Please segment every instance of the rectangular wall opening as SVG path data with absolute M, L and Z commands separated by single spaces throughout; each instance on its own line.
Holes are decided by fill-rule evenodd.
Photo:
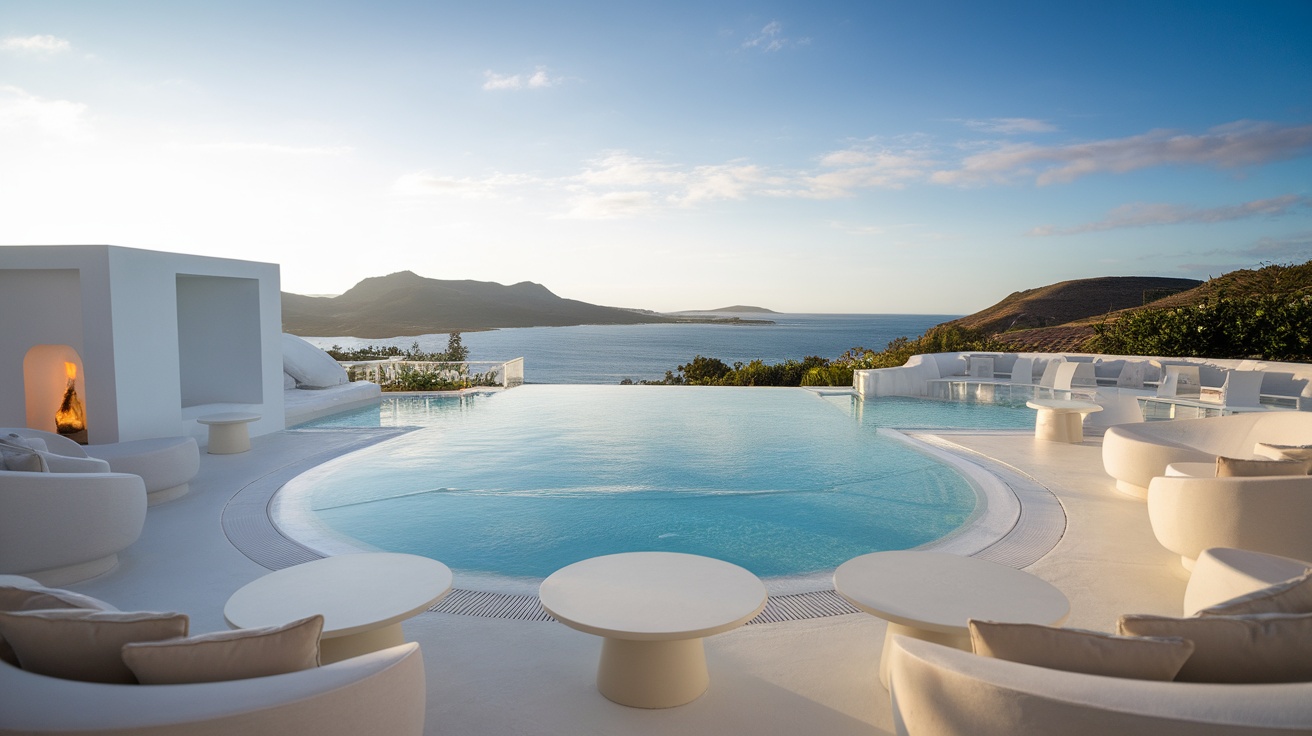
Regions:
M 263 402 L 262 357 L 260 321 L 259 280 L 253 279 L 178 274 L 176 278 L 180 383 L 182 408 L 220 403 L 257 404 Z

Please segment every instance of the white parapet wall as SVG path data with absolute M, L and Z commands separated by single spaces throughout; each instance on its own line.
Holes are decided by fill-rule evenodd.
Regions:
M 90 444 L 97 444 L 166 436 L 195 436 L 203 443 L 208 435 L 195 418 L 208 413 L 239 410 L 258 413 L 263 418 L 249 426 L 252 436 L 284 429 L 279 266 L 273 264 L 152 251 L 105 245 L 0 246 L 0 426 L 27 426 L 47 430 L 44 406 L 29 416 L 29 405 L 50 403 L 48 384 L 32 396 L 34 384 L 63 380 L 46 376 L 75 355 Z

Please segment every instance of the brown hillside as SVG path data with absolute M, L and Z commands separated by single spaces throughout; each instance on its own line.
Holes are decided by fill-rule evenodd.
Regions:
M 989 308 L 948 323 L 971 329 L 997 333 L 1061 325 L 1093 317 L 1099 318 L 1113 311 L 1142 306 L 1161 293 L 1191 289 L 1201 284 L 1198 280 L 1154 277 L 1104 277 L 1068 281 L 1014 293 Z M 1012 334 L 1000 335 L 1001 339 L 1012 340 Z
M 1055 326 L 1007 332 L 996 336 L 1021 350 L 1036 351 L 1082 351 L 1086 342 L 1094 336 L 1094 325 L 1107 321 L 1114 321 L 1122 315 L 1146 306 L 1154 308 L 1174 308 L 1191 305 L 1223 296 L 1244 297 L 1262 294 L 1292 294 L 1312 292 L 1312 261 L 1303 264 L 1290 266 L 1270 265 L 1259 269 L 1233 271 L 1200 283 L 1193 288 L 1171 294 L 1143 305 L 1136 305 L 1108 312 L 1094 314 Z M 985 313 L 981 312 L 961 319 L 970 321 Z M 1006 304 L 1007 300 L 989 309 L 996 309 Z M 1020 294 L 1043 292 L 1043 288 Z M 1065 282 L 1056 286 L 1086 282 Z

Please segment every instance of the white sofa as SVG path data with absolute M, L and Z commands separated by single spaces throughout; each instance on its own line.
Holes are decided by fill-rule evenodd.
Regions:
M 139 538 L 145 522 L 147 502 L 145 485 L 137 475 L 103 472 L 83 473 L 0 471 L 0 574 L 18 574 L 33 578 L 48 586 L 59 586 L 89 578 L 112 569 L 117 562 L 117 554 Z
M 1186 570 L 1193 570 L 1194 561 L 1203 550 L 1213 547 L 1238 548 L 1299 559 L 1312 559 L 1312 476 L 1282 476 L 1205 478 L 1169 476 L 1152 478 L 1147 495 L 1148 512 L 1154 535 L 1165 548 L 1179 555 Z
M 0 661 L 0 734 L 98 734 L 106 736 L 229 736 L 284 736 L 288 734 L 313 734 L 317 736 L 356 736 L 360 734 L 418 736 L 424 732 L 426 683 L 419 644 L 409 643 L 324 666 L 289 674 L 215 683 L 171 685 L 122 685 L 69 681 L 30 673 Z
M 981 656 L 933 643 L 898 636 L 893 641 L 890 689 L 896 733 L 911 736 L 1012 736 L 1032 734 L 1061 734 L 1065 736 L 1253 736 L 1312 732 L 1312 682 L 1250 685 L 1144 681 L 1065 672 Z
M 38 438 L 45 442 L 50 452 L 46 456 L 53 472 L 107 472 L 126 473 L 140 476 L 146 486 L 148 505 L 154 505 L 180 497 L 188 492 L 190 482 L 199 473 L 199 450 L 196 440 L 190 437 L 165 437 L 83 446 L 65 437 L 49 432 L 27 428 L 0 428 L 0 437 L 12 433 L 25 437 Z M 90 467 L 87 463 L 94 463 L 97 467 Z
M 1146 736 L 1235 735 L 1312 733 L 1312 682 L 1265 684 L 1222 684 L 1136 680 L 1066 672 L 987 657 L 925 641 L 894 636 L 890 665 L 890 689 L 896 733 L 906 735 L 1008 736 L 1034 734 Z M 1184 594 L 1184 615 L 1300 575 L 1311 565 L 1300 560 L 1229 548 L 1205 549 Z
M 1104 468 L 1116 481 L 1117 490 L 1140 499 L 1147 499 L 1149 482 L 1155 477 L 1164 475 L 1167 464 L 1179 462 L 1211 462 L 1218 456 L 1253 458 L 1255 443 L 1262 442 L 1285 444 L 1312 444 L 1312 412 L 1294 411 L 1266 411 L 1211 418 L 1150 422 L 1113 426 L 1104 435 L 1102 453 Z

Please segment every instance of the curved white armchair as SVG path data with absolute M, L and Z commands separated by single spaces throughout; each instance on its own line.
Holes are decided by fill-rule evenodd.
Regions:
M 1203 550 L 1213 547 L 1227 547 L 1301 559 L 1312 559 L 1312 476 L 1283 476 L 1204 478 L 1162 476 L 1151 480 L 1147 498 L 1149 516 L 1154 534 L 1163 546 L 1181 556 L 1183 566 L 1192 571 L 1196 559 Z
M 49 586 L 65 585 L 106 572 L 117 564 L 117 554 L 138 539 L 144 526 L 147 502 L 145 486 L 139 476 L 114 473 L 43 473 L 0 470 L 0 573 L 25 575 Z
M 1066 736 L 1139 736 L 1268 736 L 1312 731 L 1312 683 L 1242 685 L 1144 681 L 1065 672 L 990 658 L 921 640 L 895 636 L 892 644 L 891 691 L 895 731 L 904 736 L 1011 736 L 1031 734 L 1062 734 Z
M 1136 423 L 1110 427 L 1104 436 L 1102 450 L 1104 468 L 1116 481 L 1117 490 L 1138 498 L 1146 498 L 1149 484 L 1154 477 L 1164 475 L 1166 465 L 1177 462 L 1209 462 L 1220 456 L 1251 459 L 1256 442 L 1268 442 L 1282 444 L 1312 444 L 1312 412 L 1294 411 L 1269 411 L 1210 418 Z
M 426 688 L 421 652 L 417 643 L 409 643 L 317 668 L 282 675 L 212 683 L 172 685 L 125 685 L 70 681 L 29 673 L 0 661 L 0 734 L 100 734 L 104 736 L 126 736 L 130 734 L 168 734 L 172 736 L 218 736 L 238 733 L 249 736 L 390 734 L 420 736 L 424 730 Z

